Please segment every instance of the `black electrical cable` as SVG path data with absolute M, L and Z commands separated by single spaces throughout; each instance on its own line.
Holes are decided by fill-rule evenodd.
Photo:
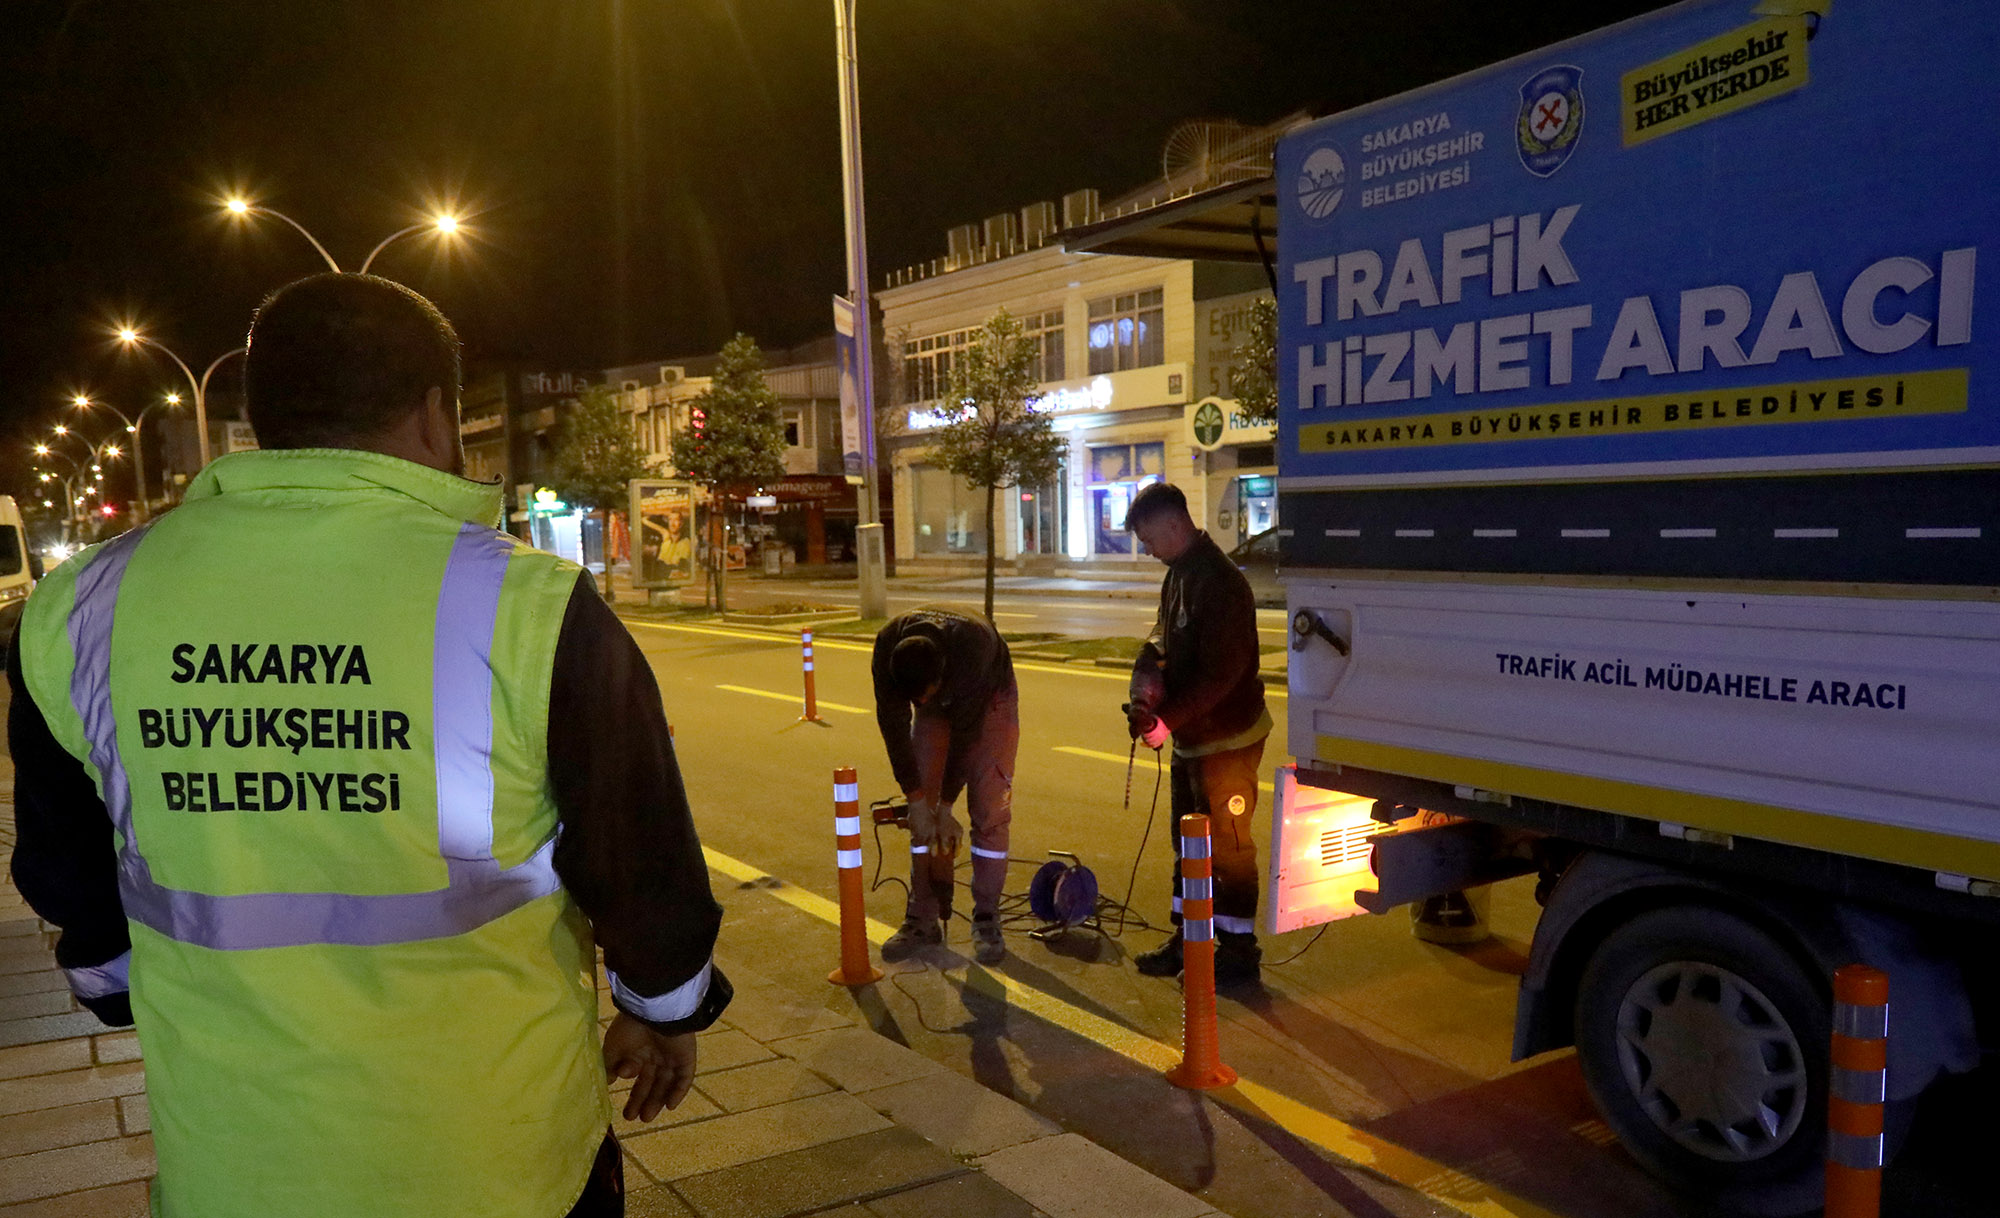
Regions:
M 1281 960 L 1266 964 L 1262 967 L 1281 967 L 1294 961 L 1311 949 L 1332 924 L 1330 921 L 1322 924 L 1320 928 L 1308 942 L 1295 952 Z

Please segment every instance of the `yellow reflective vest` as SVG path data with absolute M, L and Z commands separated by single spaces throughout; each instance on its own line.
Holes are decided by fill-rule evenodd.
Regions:
M 87 764 L 114 825 L 121 895 L 132 934 L 129 976 L 160 1170 L 154 1211 L 173 1218 L 345 1215 L 558 1218 L 578 1199 L 610 1116 L 598 1038 L 590 933 L 551 865 L 557 819 L 545 778 L 548 698 L 557 636 L 580 568 L 496 533 L 500 491 L 388 456 L 344 450 L 288 450 L 225 455 L 195 479 L 181 508 L 57 567 L 25 609 L 19 644 L 26 684 L 62 746 Z

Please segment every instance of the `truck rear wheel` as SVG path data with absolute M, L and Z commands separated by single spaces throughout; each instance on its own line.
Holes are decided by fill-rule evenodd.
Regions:
M 1821 1204 L 1830 1002 L 1813 970 L 1753 923 L 1718 908 L 1683 906 L 1645 912 L 1618 927 L 1596 948 L 1582 974 L 1575 1016 L 1576 1043 L 1586 1083 L 1605 1118 L 1629 1150 L 1655 1173 L 1676 1187 L 1744 1213 L 1767 1215 L 1796 1214 Z

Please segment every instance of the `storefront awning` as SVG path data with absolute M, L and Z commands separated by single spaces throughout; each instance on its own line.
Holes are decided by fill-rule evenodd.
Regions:
M 1062 248 L 1067 252 L 1269 264 L 1275 258 L 1277 218 L 1274 176 L 1226 184 L 1127 214 L 1062 232 Z

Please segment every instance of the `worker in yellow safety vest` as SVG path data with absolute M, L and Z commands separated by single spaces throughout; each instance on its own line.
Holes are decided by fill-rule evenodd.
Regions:
M 695 1069 L 694 1033 L 717 1019 L 732 991 L 710 958 L 719 922 L 652 670 L 582 569 L 499 533 L 501 488 L 461 477 L 458 340 L 447 320 L 416 292 L 371 276 L 322 274 L 283 287 L 262 304 L 251 327 L 245 371 L 248 412 L 264 450 L 227 454 L 198 474 L 180 507 L 60 566 L 32 595 L 9 664 L 19 840 L 12 871 L 23 897 L 62 932 L 56 953 L 77 998 L 109 1024 L 137 1024 L 159 1165 L 154 1213 L 174 1218 L 334 1215 L 595 1218 L 624 1210 L 606 1075 L 634 1079 L 624 1116 L 647 1121 L 685 1096 Z M 598 1043 L 594 940 L 618 1013 Z

